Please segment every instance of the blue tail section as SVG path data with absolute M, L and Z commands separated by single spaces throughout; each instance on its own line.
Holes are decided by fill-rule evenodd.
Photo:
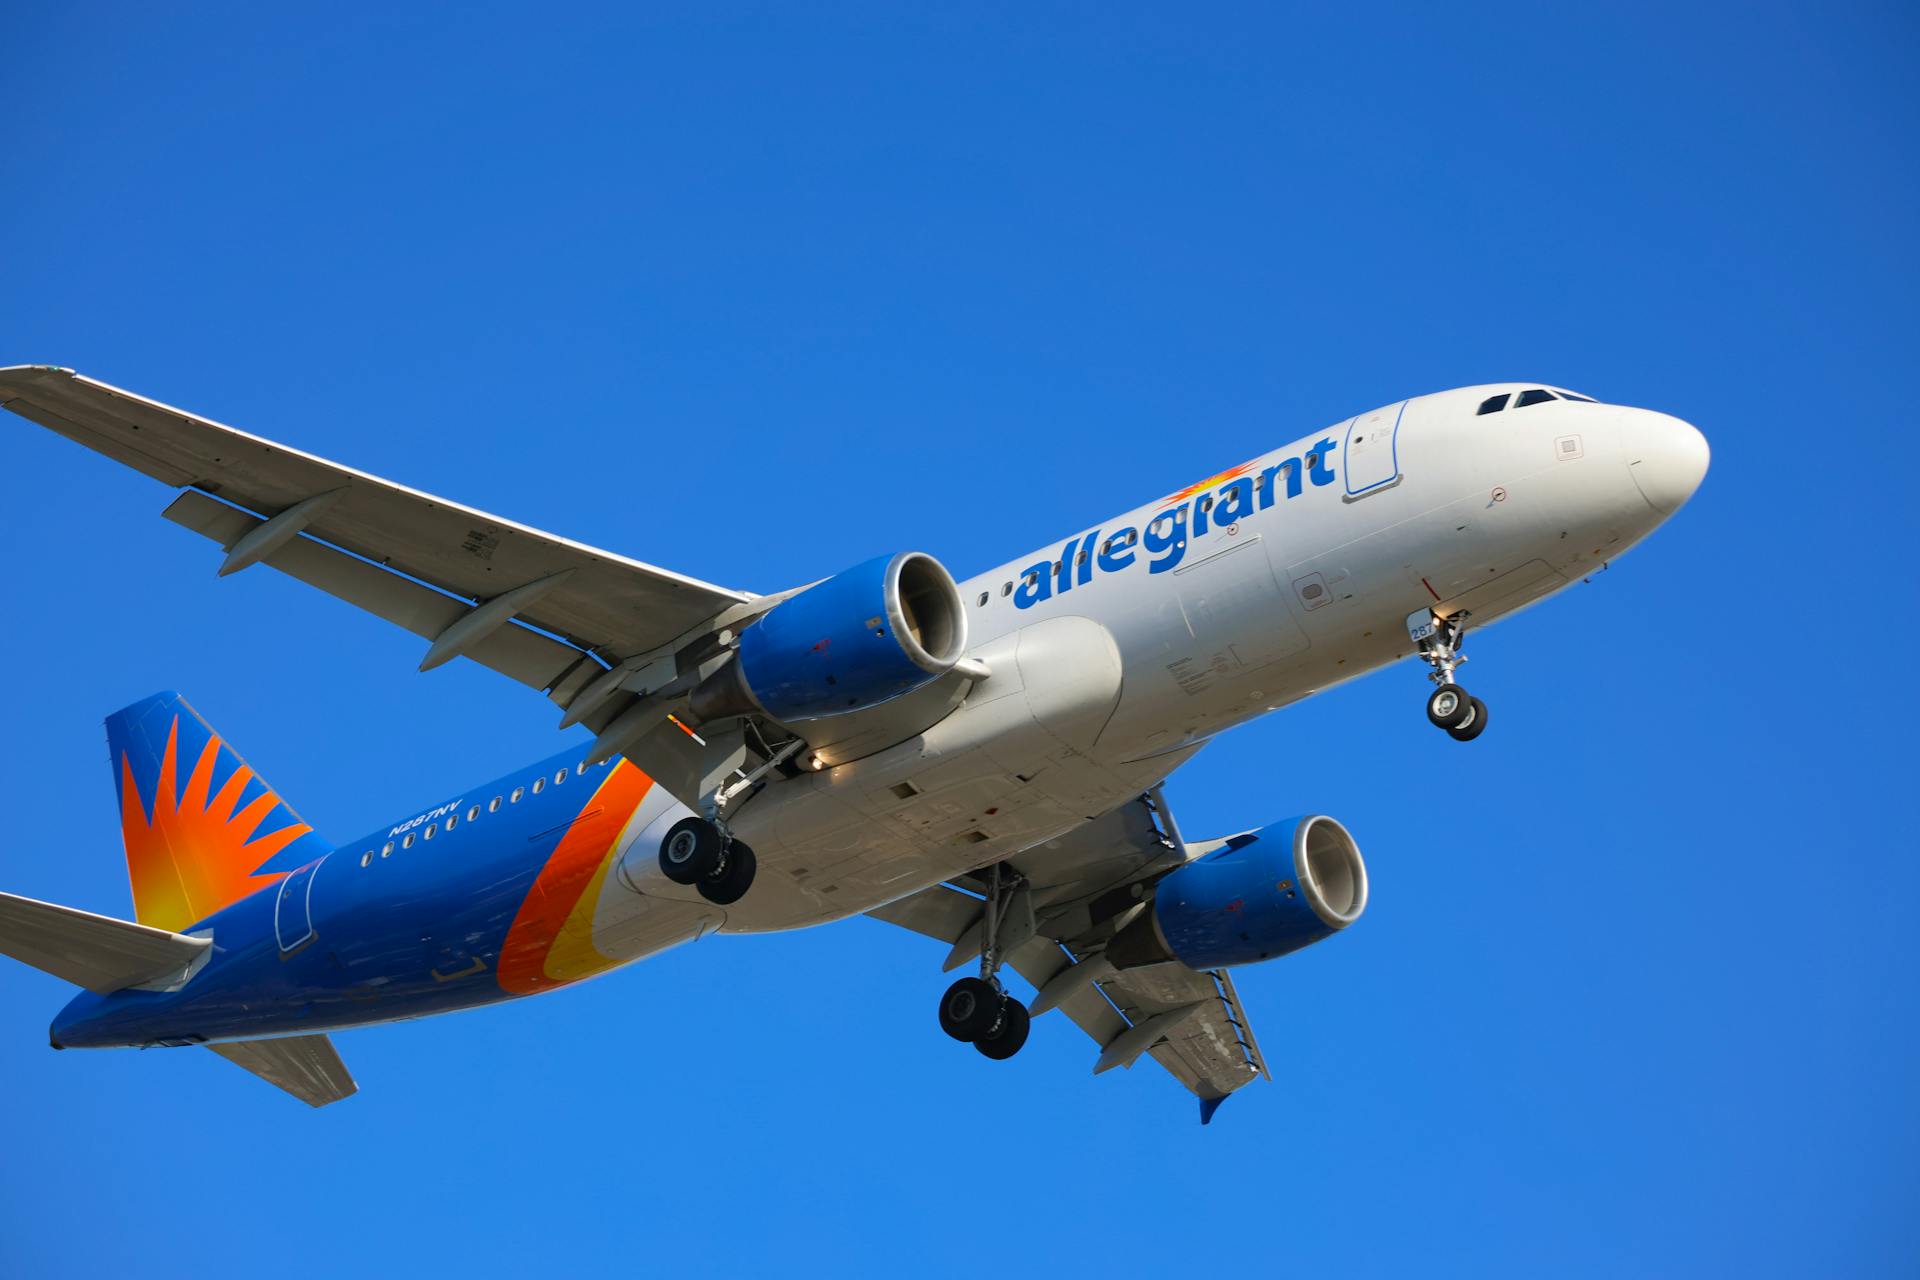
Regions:
M 165 692 L 145 698 L 107 717 L 106 726 L 137 920 L 178 932 L 327 852 L 329 847 L 177 692 Z

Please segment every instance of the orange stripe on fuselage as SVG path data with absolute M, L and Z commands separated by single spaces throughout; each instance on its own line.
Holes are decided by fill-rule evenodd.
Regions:
M 592 921 L 600 886 L 611 867 L 620 836 L 653 784 L 651 778 L 623 759 L 617 762 L 558 844 L 540 872 L 509 929 L 499 958 L 498 979 L 501 988 L 516 995 L 530 994 L 593 975 L 618 963 L 592 950 Z
M 1244 475 L 1252 469 L 1254 462 L 1246 462 L 1180 490 L 1163 500 L 1167 505 L 1177 503 Z

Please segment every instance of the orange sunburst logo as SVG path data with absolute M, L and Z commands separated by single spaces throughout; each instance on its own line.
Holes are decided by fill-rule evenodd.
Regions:
M 182 793 L 177 787 L 178 713 L 174 714 L 152 796 L 151 818 L 136 781 L 134 766 L 125 749 L 120 752 L 122 826 L 137 920 L 177 932 L 280 878 L 280 872 L 256 876 L 253 870 L 312 829 L 298 820 L 254 840 L 253 833 L 283 801 L 268 787 L 236 812 L 239 801 L 255 775 L 235 754 L 236 767 L 217 792 L 211 794 L 216 762 L 225 745 L 216 734 L 208 737 Z

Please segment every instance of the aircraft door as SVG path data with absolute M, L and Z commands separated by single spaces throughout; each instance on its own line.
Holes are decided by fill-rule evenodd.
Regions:
M 1398 453 L 1399 434 L 1408 401 L 1358 416 L 1348 425 L 1343 446 L 1343 471 L 1346 500 L 1351 501 L 1394 484 L 1400 477 Z
M 311 897 L 314 875 L 325 860 L 324 856 L 287 875 L 280 883 L 275 903 L 274 921 L 280 952 L 284 957 L 300 950 L 314 939 L 315 932 L 312 920 Z

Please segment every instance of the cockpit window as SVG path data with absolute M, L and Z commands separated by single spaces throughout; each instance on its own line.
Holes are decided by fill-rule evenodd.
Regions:
M 1480 405 L 1477 411 L 1478 415 L 1483 415 L 1498 412 L 1505 408 L 1509 399 L 1509 393 L 1503 393 L 1484 400 Z
M 1598 403 L 1595 399 L 1586 396 L 1564 391 L 1558 393 L 1560 397 L 1567 400 L 1588 403 Z
M 1525 407 L 1553 400 L 1557 397 L 1551 392 L 1538 388 L 1526 390 L 1520 393 L 1515 402 L 1515 407 Z

